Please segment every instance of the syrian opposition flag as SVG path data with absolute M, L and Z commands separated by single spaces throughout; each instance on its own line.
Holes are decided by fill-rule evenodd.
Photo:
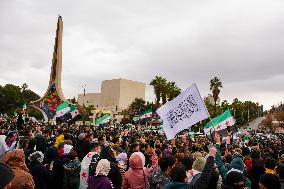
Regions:
M 142 119 L 152 117 L 152 110 L 150 109 L 144 112 L 143 113 L 140 117 L 140 119 Z
M 80 114 L 75 105 L 71 105 L 69 113 L 70 113 L 70 115 L 71 119 L 67 121 L 69 122 L 68 123 L 69 125 L 73 123 L 82 118 L 81 114 Z
M 24 114 L 26 112 L 27 108 L 27 106 L 25 102 L 24 103 L 22 107 L 22 113 Z
M 75 118 L 79 115 L 80 115 L 78 110 L 77 110 L 75 105 L 71 105 L 70 109 L 70 113 L 73 120 Z
M 110 121 L 110 114 L 108 114 L 104 115 L 104 116 L 100 118 L 95 121 L 95 125 L 97 125 L 107 123 Z
M 235 124 L 235 120 L 231 114 L 230 110 L 227 110 L 222 114 L 218 116 L 213 119 L 212 118 L 212 122 L 211 121 L 208 122 L 204 128 L 204 132 L 207 136 L 208 135 L 210 134 L 210 130 L 213 131 L 215 128 L 215 131 L 219 131 L 222 130 L 227 129 L 228 126 L 231 126 Z M 213 128 L 212 123 L 213 122 L 214 127 L 214 129 Z
M 56 118 L 61 117 L 70 112 L 70 110 L 69 103 L 66 101 L 63 102 L 63 103 L 58 106 L 56 110 L 56 114 L 55 116 Z

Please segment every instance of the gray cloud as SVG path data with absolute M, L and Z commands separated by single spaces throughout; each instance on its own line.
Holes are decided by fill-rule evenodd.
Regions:
M 87 91 L 92 92 L 100 91 L 100 82 L 105 79 L 118 78 L 124 78 L 142 81 L 148 83 L 156 75 L 161 75 L 170 80 L 175 81 L 184 89 L 196 81 L 204 97 L 209 93 L 209 80 L 216 75 L 222 79 L 224 87 L 221 92 L 221 98 L 232 100 L 235 96 L 241 99 L 257 100 L 267 108 L 274 103 L 283 100 L 284 90 L 280 87 L 284 80 L 284 59 L 282 55 L 284 48 L 284 24 L 284 2 L 280 0 L 271 1 L 267 0 L 235 1 L 228 0 L 214 1 L 172 1 L 168 0 L 158 1 L 99 1 L 87 0 L 83 2 L 66 0 L 60 1 L 24 0 L 0 1 L 0 71 L 0 84 L 11 83 L 19 84 L 27 82 L 31 88 L 40 94 L 45 92 L 49 77 L 57 18 L 58 13 L 62 15 L 64 23 L 62 88 L 66 97 L 72 97 L 82 91 L 82 84 L 87 85 Z M 151 86 L 147 86 L 147 99 L 154 100 L 154 96 Z

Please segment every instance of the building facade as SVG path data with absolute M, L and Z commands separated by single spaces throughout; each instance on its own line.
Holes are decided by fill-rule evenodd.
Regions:
M 114 79 L 110 80 L 106 80 L 102 81 L 101 88 L 101 93 L 93 93 L 79 94 L 78 97 L 78 104 L 81 105 L 89 106 L 91 105 L 98 109 L 120 110 L 127 108 L 130 103 L 136 98 L 141 98 L 145 101 L 145 90 L 146 84 L 141 82 L 134 81 L 123 79 Z

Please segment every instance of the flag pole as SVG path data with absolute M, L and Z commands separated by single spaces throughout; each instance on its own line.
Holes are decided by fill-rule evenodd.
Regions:
M 213 133 L 211 133 L 211 128 L 210 131 L 210 135 L 212 139 L 211 138 L 213 145 L 215 141 L 214 142 L 215 134 L 216 131 L 215 130 L 214 124 L 210 115 L 209 118 L 213 128 Z M 214 132 L 214 137 L 213 135 Z
M 215 130 L 215 126 L 213 122 L 211 117 L 209 117 L 211 123 L 213 128 L 214 132 L 217 132 Z

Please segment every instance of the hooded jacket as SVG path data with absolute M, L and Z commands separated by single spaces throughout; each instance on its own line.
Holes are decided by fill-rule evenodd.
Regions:
M 28 169 L 25 163 L 25 156 L 23 151 L 18 149 L 17 150 L 13 150 L 3 155 L 2 160 L 5 163 L 11 167 L 15 176 L 11 182 L 11 189 L 34 189 L 35 187 L 35 185 L 31 174 L 30 174 Z
M 122 182 L 122 189 L 145 189 L 148 182 L 148 178 L 149 174 L 152 170 L 156 170 L 158 166 L 158 158 L 155 152 L 152 155 L 152 166 L 149 168 L 145 168 L 145 157 L 143 153 L 139 152 L 135 152 L 130 156 L 129 161 L 130 167 L 127 172 L 126 171 Z
M 223 180 L 226 180 L 226 176 L 229 170 L 226 167 L 224 163 L 221 158 L 220 149 L 220 145 L 216 145 L 217 151 L 217 153 L 215 157 L 215 161 L 218 168 L 219 172 L 222 177 Z M 245 172 L 245 165 L 241 157 L 239 156 L 234 156 L 230 166 L 235 169 L 242 171 L 244 174 Z M 245 185 L 250 188 L 251 188 L 251 181 L 246 176 L 245 178 Z

